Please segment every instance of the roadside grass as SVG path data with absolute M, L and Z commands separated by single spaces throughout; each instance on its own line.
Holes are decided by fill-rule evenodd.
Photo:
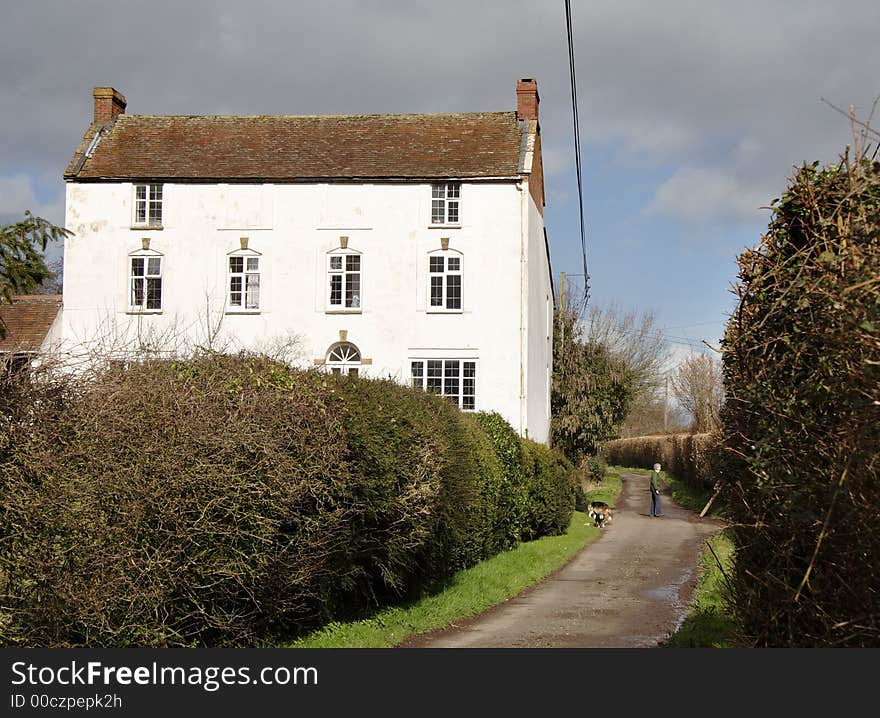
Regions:
M 590 489 L 586 493 L 587 501 L 599 501 L 604 502 L 613 507 L 622 487 L 622 481 L 618 471 L 609 468 L 606 472 L 602 483 L 598 485 L 592 483 Z
M 575 511 L 567 532 L 563 535 L 547 537 L 525 543 L 455 574 L 446 588 L 437 594 L 426 596 L 410 604 L 388 608 L 369 618 L 350 622 L 333 622 L 288 645 L 293 648 L 370 648 L 393 647 L 415 635 L 446 627 L 458 621 L 477 615 L 533 586 L 565 564 L 584 547 L 598 538 L 603 530 L 593 527 L 585 513 Z M 586 494 L 588 501 L 599 500 L 611 504 L 620 492 L 620 476 L 609 472 L 602 486 Z
M 651 470 L 637 467 L 630 467 L 615 465 L 611 465 L 608 467 L 608 471 L 618 474 L 622 472 L 631 473 L 636 473 L 648 475 L 651 473 Z
M 679 628 L 662 646 L 667 647 L 713 647 L 722 648 L 735 646 L 735 623 L 730 611 L 725 571 L 729 574 L 733 564 L 734 546 L 727 532 L 722 532 L 711 537 L 708 541 L 715 553 L 715 556 L 708 547 L 704 548 L 701 560 L 701 573 L 692 604 L 687 617 Z M 718 560 L 723 568 L 719 567 Z

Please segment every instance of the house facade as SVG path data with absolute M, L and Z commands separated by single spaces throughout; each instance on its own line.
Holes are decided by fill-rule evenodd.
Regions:
M 94 118 L 66 171 L 66 242 L 61 336 L 69 356 L 105 347 L 149 346 L 171 352 L 201 347 L 274 351 L 282 347 L 295 362 L 338 373 L 394 379 L 447 397 L 462 409 L 498 411 L 522 434 L 546 443 L 549 434 L 553 291 L 543 216 L 544 196 L 536 82 L 530 79 L 517 82 L 517 111 L 428 115 L 300 116 L 158 116 L 125 114 L 126 99 L 114 88 L 94 88 Z

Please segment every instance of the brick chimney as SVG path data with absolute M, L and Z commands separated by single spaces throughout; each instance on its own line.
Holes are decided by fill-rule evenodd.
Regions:
M 528 78 L 524 78 L 517 81 L 517 119 L 522 120 L 538 120 L 538 112 L 539 98 L 536 79 Z
M 126 106 L 126 99 L 121 93 L 111 87 L 95 87 L 93 91 L 94 103 L 94 123 L 103 124 L 113 119 L 120 114 L 124 114 Z

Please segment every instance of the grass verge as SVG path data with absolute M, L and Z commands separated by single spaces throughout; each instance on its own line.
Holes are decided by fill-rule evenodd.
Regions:
M 730 613 L 725 572 L 730 573 L 733 561 L 733 543 L 725 531 L 709 538 L 708 542 L 712 549 L 704 548 L 701 560 L 701 574 L 689 613 L 682 625 L 662 646 L 666 647 L 733 647 L 735 643 L 735 622 Z
M 674 502 L 683 507 L 697 513 L 701 512 L 711 497 L 714 492 L 712 490 L 701 487 L 695 487 L 690 484 L 683 481 L 671 474 L 666 474 L 664 478 L 671 491 L 672 497 Z M 717 517 L 717 515 L 710 511 L 709 517 Z
M 344 623 L 334 622 L 290 644 L 291 648 L 345 648 L 392 647 L 415 635 L 442 628 L 460 620 L 477 615 L 489 608 L 517 595 L 527 588 L 537 583 L 569 561 L 576 553 L 601 535 L 601 529 L 594 528 L 585 513 L 575 512 L 568 530 L 564 535 L 548 537 L 521 544 L 509 551 L 497 555 L 471 568 L 458 572 L 442 592 L 425 597 L 409 605 L 391 607 L 368 619 Z M 611 505 L 621 489 L 620 477 L 610 472 L 601 486 L 587 494 L 588 501 L 601 500 Z
M 586 492 L 587 501 L 602 501 L 613 507 L 617 498 L 621 492 L 622 483 L 619 472 L 610 468 L 606 471 L 604 479 L 600 485 L 593 485 L 592 489 Z

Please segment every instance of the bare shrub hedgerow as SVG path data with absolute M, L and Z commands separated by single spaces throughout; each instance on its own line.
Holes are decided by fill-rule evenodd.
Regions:
M 49 645 L 171 645 L 251 643 L 292 616 L 315 620 L 332 594 L 331 560 L 355 508 L 346 498 L 345 479 L 349 474 L 341 425 L 328 419 L 338 401 L 317 387 L 317 376 L 304 375 L 295 383 L 277 367 L 217 358 L 192 362 L 153 362 L 111 369 L 55 411 L 38 411 L 35 423 L 17 427 L 10 459 L 3 465 L 2 522 L 6 529 L 0 559 L 12 624 L 3 627 L 4 644 Z
M 720 435 L 716 433 L 704 433 L 702 434 L 668 434 L 620 439 L 606 442 L 602 449 L 602 457 L 610 463 L 616 465 L 640 468 L 651 468 L 654 463 L 660 463 L 667 470 L 698 489 L 710 489 L 719 478 L 719 449 Z
M 209 355 L 181 361 L 158 360 L 112 365 L 89 377 L 33 383 L 3 397 L 4 438 L 0 453 L 0 644 L 21 646 L 264 645 L 341 616 L 353 614 L 442 582 L 458 568 L 470 565 L 505 546 L 507 533 L 505 461 L 475 420 L 444 400 L 397 384 L 296 371 L 261 357 Z M 564 517 L 569 478 L 549 457 L 531 474 L 542 520 L 529 534 L 558 531 Z

